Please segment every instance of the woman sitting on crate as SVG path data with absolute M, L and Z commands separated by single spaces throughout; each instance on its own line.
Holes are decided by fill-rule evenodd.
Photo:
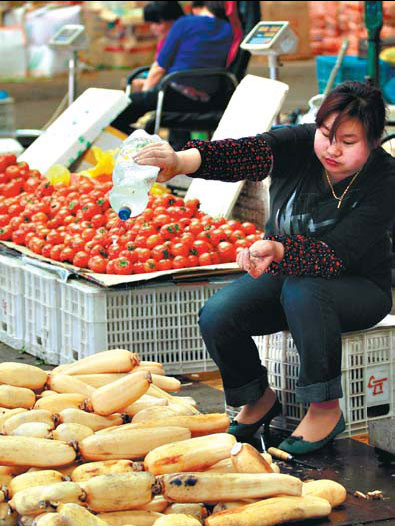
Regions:
M 379 146 L 385 123 L 385 107 L 380 89 L 358 82 L 348 81 L 338 86 L 327 96 L 319 110 L 314 124 L 280 128 L 254 137 L 207 142 L 195 140 L 188 143 L 182 152 L 174 152 L 167 143 L 146 146 L 137 156 L 138 163 L 160 166 L 158 181 L 164 182 L 181 173 L 200 178 L 233 181 L 244 179 L 257 181 L 271 175 L 271 213 L 266 225 L 264 238 L 238 253 L 237 262 L 247 273 L 216 293 L 201 310 L 199 323 L 206 346 L 221 372 L 227 404 L 243 407 L 228 430 L 241 441 L 249 440 L 262 424 L 268 426 L 272 418 L 281 413 L 281 404 L 268 384 L 267 371 L 262 365 L 252 336 L 287 330 L 291 332 L 300 357 L 300 370 L 295 394 L 297 401 L 309 404 L 308 412 L 292 434 L 278 446 L 292 454 L 303 454 L 319 449 L 345 430 L 345 422 L 338 402 L 342 396 L 341 369 L 341 332 L 364 330 L 376 324 L 391 310 L 391 261 L 388 229 L 395 212 L 395 160 Z

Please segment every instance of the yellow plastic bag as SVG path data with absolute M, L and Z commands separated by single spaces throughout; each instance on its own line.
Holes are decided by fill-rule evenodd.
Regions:
M 51 184 L 54 185 L 61 183 L 67 186 L 70 184 L 71 174 L 67 167 L 61 164 L 54 164 L 47 170 L 46 176 Z
M 101 176 L 108 176 L 112 175 L 115 163 L 115 157 L 119 150 L 118 148 L 113 149 L 109 150 L 104 150 L 97 146 L 92 146 L 92 152 L 94 156 L 96 163 L 97 164 L 93 167 L 78 173 L 81 175 L 85 175 L 92 178 L 98 178 Z

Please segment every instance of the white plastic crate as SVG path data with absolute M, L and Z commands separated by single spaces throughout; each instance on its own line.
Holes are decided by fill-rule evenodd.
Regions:
M 18 258 L 0 255 L 0 341 L 15 349 L 22 349 L 24 345 L 24 276 L 22 264 Z
M 379 325 L 369 330 L 346 333 L 342 336 L 342 386 L 344 395 L 340 402 L 346 422 L 345 432 L 338 438 L 367 433 L 368 422 L 394 416 L 395 390 L 395 326 L 384 326 Z M 295 400 L 295 390 L 299 368 L 299 357 L 290 332 L 285 331 L 268 336 L 255 338 L 262 362 L 268 368 L 269 383 L 276 391 L 282 404 L 283 414 L 273 420 L 271 425 L 275 428 L 292 431 L 304 416 L 307 406 Z
M 209 356 L 202 340 L 198 324 L 198 310 L 212 294 L 226 284 L 226 282 L 187 284 L 156 284 L 142 288 L 108 289 L 84 282 L 71 280 L 66 283 L 59 283 L 60 291 L 62 339 L 60 353 L 60 363 L 67 363 L 104 350 L 114 348 L 125 348 L 138 353 L 142 360 L 150 360 L 162 362 L 167 374 L 182 374 L 212 370 L 217 368 Z
M 24 265 L 24 303 L 25 325 L 25 348 L 28 353 L 45 361 L 46 363 L 55 365 L 59 363 L 59 354 L 61 334 L 59 298 L 59 285 L 58 278 L 54 274 L 40 268 L 35 267 L 28 265 Z

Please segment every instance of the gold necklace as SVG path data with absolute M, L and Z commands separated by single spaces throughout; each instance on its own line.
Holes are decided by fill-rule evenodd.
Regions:
M 356 172 L 348 185 L 340 197 L 336 195 L 331 181 L 328 173 L 326 169 L 324 167 L 324 171 L 333 196 L 338 201 L 337 209 L 341 208 L 342 201 L 349 189 L 360 173 L 362 169 Z

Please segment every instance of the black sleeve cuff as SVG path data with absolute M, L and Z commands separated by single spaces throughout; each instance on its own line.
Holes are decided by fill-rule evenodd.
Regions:
M 269 235 L 264 237 L 267 239 L 277 241 L 284 245 L 284 258 L 279 262 L 272 262 L 266 271 L 275 275 L 284 274 L 292 276 L 305 276 L 331 278 L 335 277 L 345 270 L 342 260 L 336 256 L 335 252 L 322 241 L 298 235 L 291 236 L 285 235 Z

